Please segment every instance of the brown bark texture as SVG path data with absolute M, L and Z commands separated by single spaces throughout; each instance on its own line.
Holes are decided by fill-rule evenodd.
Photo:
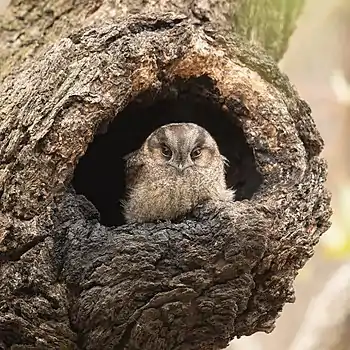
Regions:
M 312 255 L 321 234 L 329 227 L 330 197 L 325 188 L 326 165 L 320 155 L 323 143 L 313 121 L 309 108 L 269 56 L 215 21 L 207 13 L 225 13 L 219 1 L 198 1 L 190 16 L 185 2 L 178 2 L 178 11 L 131 14 L 114 18 L 107 9 L 110 3 L 87 2 L 79 17 L 64 16 L 51 24 L 52 32 L 47 32 L 36 48 L 28 42 L 28 58 L 23 50 L 24 41 L 4 39 L 8 46 L 1 58 L 5 61 L 0 92 L 0 211 L 0 349 L 219 349 L 225 347 L 231 338 L 260 331 L 270 332 L 284 304 L 294 299 L 293 281 L 298 271 Z M 179 120 L 195 122 L 207 128 L 217 140 L 221 151 L 230 161 L 227 177 L 229 184 L 237 189 L 237 201 L 230 203 L 204 203 L 182 221 L 127 225 L 123 223 L 119 203 L 124 194 L 123 156 L 140 146 L 145 137 L 159 125 Z M 30 13 L 37 13 L 36 3 L 15 0 L 9 12 L 24 10 L 17 25 Z M 88 26 L 73 31 L 73 17 L 81 26 L 87 10 L 97 15 Z M 155 2 L 155 9 L 169 9 L 164 2 Z M 68 30 L 56 29 L 66 21 L 71 25 Z M 34 36 L 41 23 L 37 20 L 33 30 Z M 207 14 L 199 20 L 193 13 Z
M 12 0 L 11 5 L 5 15 L 0 18 L 0 81 L 16 66 L 24 60 L 35 57 L 44 45 L 51 44 L 60 37 L 68 35 L 72 30 L 92 24 L 96 25 L 119 18 L 128 14 L 172 12 L 185 14 L 198 24 L 208 22 L 215 24 L 216 28 L 229 31 L 234 31 L 244 37 L 249 41 L 260 45 L 277 61 L 281 59 L 287 47 L 288 40 L 295 27 L 296 21 L 303 7 L 304 0 L 232 0 L 228 1 L 224 0 L 117 0 L 113 1 L 101 0 L 42 0 L 39 5 L 36 0 Z

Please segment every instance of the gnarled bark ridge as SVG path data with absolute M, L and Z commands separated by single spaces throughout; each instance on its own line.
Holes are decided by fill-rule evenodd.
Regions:
M 329 225 L 329 196 L 324 187 L 327 166 L 320 156 L 322 141 L 310 115 L 310 110 L 270 58 L 231 33 L 222 34 L 209 24 L 200 25 L 181 13 L 150 14 L 130 15 L 122 19 L 84 28 L 60 40 L 39 55 L 36 60 L 25 63 L 5 79 L 0 94 L 1 107 L 0 148 L 1 229 L 0 234 L 0 347 L 16 349 L 220 349 L 233 337 L 273 329 L 275 320 L 285 303 L 293 301 L 294 293 L 292 284 L 297 272 L 312 255 L 314 246 Z M 124 193 L 122 156 L 137 148 L 147 135 L 159 125 L 178 120 L 195 122 L 204 126 L 213 134 L 231 164 L 227 175 L 229 184 L 237 189 L 237 201 L 230 203 L 205 203 L 181 222 L 123 225 L 118 202 Z

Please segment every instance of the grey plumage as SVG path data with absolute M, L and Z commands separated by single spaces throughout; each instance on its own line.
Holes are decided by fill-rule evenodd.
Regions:
M 217 144 L 210 134 L 204 128 L 192 123 L 174 123 L 162 126 L 153 132 L 146 140 L 139 150 L 132 153 L 126 157 L 126 174 L 127 196 L 123 204 L 125 220 L 129 223 L 134 222 L 147 222 L 159 220 L 172 220 L 183 216 L 189 213 L 199 204 L 209 200 L 234 200 L 234 191 L 227 189 L 225 178 L 225 158 L 220 154 Z

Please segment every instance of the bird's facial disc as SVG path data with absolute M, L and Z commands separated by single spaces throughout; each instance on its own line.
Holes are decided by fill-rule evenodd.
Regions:
M 195 165 L 204 167 L 210 165 L 215 155 L 219 155 L 219 152 L 216 143 L 207 131 L 197 126 L 193 128 L 192 124 L 171 124 L 157 129 L 149 138 L 147 143 L 148 149 L 153 155 L 158 164 L 164 164 L 172 167 L 181 173 Z

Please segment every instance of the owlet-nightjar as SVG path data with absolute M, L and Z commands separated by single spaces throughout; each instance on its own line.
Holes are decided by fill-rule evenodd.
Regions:
M 220 154 L 218 146 L 214 139 L 204 128 L 192 123 L 171 123 L 163 126 L 151 133 L 139 150 L 129 154 L 126 158 L 126 199 L 123 203 L 124 215 L 127 223 L 139 222 L 138 223 L 162 220 L 172 220 L 181 218 L 192 211 L 198 205 L 209 200 L 230 201 L 234 199 L 234 191 L 226 187 L 225 172 L 226 159 Z

